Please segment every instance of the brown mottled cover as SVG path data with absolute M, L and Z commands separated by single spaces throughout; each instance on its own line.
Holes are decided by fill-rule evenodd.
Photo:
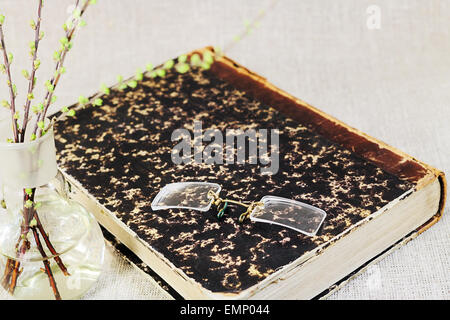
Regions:
M 400 197 L 406 197 L 439 178 L 444 189 L 445 181 L 442 173 L 332 118 L 272 86 L 265 80 L 223 56 L 207 71 L 195 68 L 185 74 L 169 71 L 164 79 L 145 76 L 135 89 L 113 90 L 104 100 L 103 107 L 91 107 L 78 111 L 76 119 L 68 119 L 58 124 L 56 130 L 56 144 L 59 151 L 59 166 L 72 181 L 97 200 L 103 214 L 112 214 L 140 241 L 184 278 L 211 293 L 221 293 L 232 296 L 254 286 L 304 255 L 335 241 L 347 230 Z M 327 212 L 326 220 L 316 236 L 311 237 L 274 225 L 251 223 L 239 224 L 237 219 L 242 209 L 232 206 L 223 221 L 217 220 L 214 210 L 206 213 L 186 210 L 165 210 L 153 212 L 150 206 L 152 199 L 165 184 L 183 181 L 203 181 L 219 183 L 223 188 L 222 195 L 239 200 L 258 200 L 265 195 L 280 196 L 305 202 L 321 208 Z M 280 171 L 274 176 L 261 175 L 259 165 L 210 165 L 202 164 L 174 165 L 171 159 L 171 150 L 176 143 L 170 141 L 172 132 L 179 128 L 193 129 L 194 120 L 202 121 L 203 128 L 236 129 L 260 128 L 280 130 Z M 417 231 L 423 230 L 436 221 L 442 213 L 445 192 L 442 192 L 440 208 L 435 217 Z

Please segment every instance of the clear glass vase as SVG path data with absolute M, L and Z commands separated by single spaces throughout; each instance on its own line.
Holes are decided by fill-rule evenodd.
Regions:
M 105 244 L 101 230 L 94 217 L 83 206 L 68 197 L 68 185 L 61 173 L 57 169 L 53 133 L 50 129 L 44 136 L 35 141 L 17 144 L 0 142 L 0 272 L 1 288 L 17 299 L 77 299 L 87 292 L 97 280 L 101 272 L 104 259 Z

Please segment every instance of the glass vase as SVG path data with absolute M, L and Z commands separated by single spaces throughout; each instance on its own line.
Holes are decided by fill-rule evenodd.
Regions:
M 94 217 L 83 206 L 69 198 L 69 187 L 64 177 L 57 169 L 53 132 L 51 128 L 45 135 L 34 141 L 22 143 L 12 143 L 0 142 L 0 272 L 1 288 L 17 299 L 77 299 L 84 295 L 97 280 L 101 272 L 104 259 L 105 244 L 101 230 Z M 4 137 L 5 130 L 0 127 L 0 137 Z

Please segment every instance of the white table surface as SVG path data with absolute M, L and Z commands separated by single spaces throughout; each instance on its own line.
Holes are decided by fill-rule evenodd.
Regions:
M 280 0 L 258 29 L 227 53 L 232 58 L 268 79 L 277 86 L 351 125 L 396 147 L 446 172 L 450 172 L 450 0 L 374 0 Z M 90 8 L 86 16 L 87 26 L 78 34 L 74 47 L 67 60 L 67 72 L 56 92 L 59 107 L 75 102 L 79 95 L 88 95 L 95 92 L 102 82 L 113 85 L 117 74 L 130 75 L 148 62 L 161 63 L 167 59 L 206 45 L 223 45 L 242 30 L 245 20 L 253 17 L 269 2 L 254 0 L 188 0 L 184 1 L 116 0 L 99 0 L 95 7 Z M 442 220 L 422 235 L 375 265 L 333 295 L 329 299 L 450 299 L 450 221 L 448 207 Z M 97 284 L 84 299 L 163 299 L 168 297 L 153 281 L 134 269 L 108 248 L 105 271 Z M 19 71 L 29 67 L 27 44 L 34 36 L 27 22 L 35 16 L 35 9 L 29 0 L 3 0 L 0 9 L 7 17 L 5 29 L 8 47 L 15 55 L 14 68 L 19 94 L 25 91 L 26 83 Z M 61 26 L 66 16 L 66 8 L 74 1 L 60 0 L 45 0 L 43 30 L 47 33 L 40 50 L 42 65 L 38 75 L 39 92 L 36 98 L 42 97 L 42 84 L 51 75 L 53 64 L 49 59 L 62 36 Z M 380 8 L 381 29 L 371 30 L 367 27 L 367 7 L 374 4 Z M 1 99 L 7 98 L 6 86 L 0 86 Z

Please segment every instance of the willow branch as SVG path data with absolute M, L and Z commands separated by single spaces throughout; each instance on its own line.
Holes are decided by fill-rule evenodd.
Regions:
M 11 276 L 14 269 L 14 260 L 10 259 L 8 259 L 6 265 L 4 274 L 2 278 L 2 287 L 6 289 L 4 290 L 8 290 L 10 281 L 11 281 Z
M 34 218 L 36 221 L 37 225 L 36 225 L 45 242 L 47 247 L 54 257 L 54 259 L 65 276 L 70 276 L 70 274 L 67 269 L 62 260 L 53 246 L 48 236 L 43 227 L 36 210 L 35 211 Z
M 43 258 L 43 263 L 45 268 L 45 272 L 49 278 L 49 282 L 55 296 L 56 300 L 61 300 L 61 297 L 54 278 L 53 273 L 50 266 L 50 262 L 48 261 L 47 256 L 43 248 L 41 243 L 39 234 L 36 228 L 34 227 L 33 226 L 32 230 L 36 244 L 40 253 Z
M 238 35 L 236 36 L 237 40 L 234 39 L 227 44 L 225 46 L 223 52 L 226 52 L 230 50 L 239 41 L 243 39 L 250 34 L 251 30 L 259 24 L 262 19 L 266 16 L 267 12 L 275 7 L 279 0 L 272 0 L 267 8 L 260 11 L 259 12 L 255 19 L 249 23 L 243 31 Z
M 23 258 L 30 247 L 30 243 L 28 239 L 28 234 L 30 230 L 30 224 L 31 218 L 34 214 L 34 209 L 24 206 L 23 213 L 23 217 L 21 226 L 21 230 L 19 238 L 16 244 L 17 255 L 17 260 L 8 259 L 8 265 L 13 267 L 8 270 L 5 270 L 5 273 L 2 285 L 11 293 L 9 294 L 14 294 L 15 289 L 17 284 L 17 280 L 22 271 L 20 269 L 20 259 Z M 27 203 L 27 201 L 34 201 L 35 188 L 30 196 L 24 189 L 24 194 L 23 203 Z
M 69 28 L 66 33 L 66 37 L 69 45 L 63 45 L 60 58 L 55 67 L 55 73 L 52 78 L 50 82 L 52 89 L 47 91 L 44 101 L 44 110 L 38 114 L 38 117 L 33 133 L 36 134 L 38 129 L 38 123 L 45 120 L 46 115 L 52 99 L 54 90 L 58 84 L 61 76 L 61 70 L 63 67 L 65 59 L 67 54 L 70 49 L 70 44 L 72 40 L 76 30 L 78 27 L 78 21 L 83 15 L 90 3 L 90 1 L 85 1 L 83 6 L 80 11 L 80 15 L 78 19 L 74 19 L 72 28 Z M 42 135 L 42 129 L 40 129 L 38 137 Z M 75 3 L 78 4 L 79 0 Z
M 28 90 L 26 102 L 24 110 L 24 117 L 20 141 L 24 142 L 26 130 L 29 119 L 28 120 L 31 101 L 31 97 L 35 84 L 35 76 L 38 66 L 36 65 L 37 53 L 39 45 L 41 38 L 40 32 L 41 20 L 41 15 L 43 0 L 39 0 L 38 12 L 38 16 L 36 25 L 35 30 L 34 51 L 32 59 L 32 63 L 31 72 L 29 80 Z
M 15 108 L 15 93 L 13 89 L 13 85 L 10 68 L 10 63 L 6 49 L 4 37 L 3 26 L 4 25 L 0 24 L 0 38 L 1 48 L 0 48 L 3 52 L 4 63 L 5 65 L 5 69 L 7 76 L 7 82 L 9 89 L 11 101 L 10 104 L 10 110 L 11 114 L 13 131 L 14 139 L 15 142 L 19 142 L 18 130 L 18 126 L 17 122 L 15 118 L 16 109 Z

